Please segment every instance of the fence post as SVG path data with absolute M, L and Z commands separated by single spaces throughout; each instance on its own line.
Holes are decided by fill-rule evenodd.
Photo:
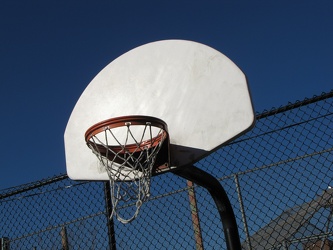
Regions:
M 107 223 L 109 242 L 109 249 L 112 250 L 116 250 L 116 241 L 115 237 L 114 222 L 112 217 L 111 219 L 112 210 L 112 206 L 110 188 L 110 182 L 108 181 L 106 181 L 104 185 L 105 198 L 105 202 L 107 215 Z
M 62 246 L 62 250 L 69 250 L 68 240 L 66 227 L 64 226 L 62 226 L 61 231 Z
M 9 238 L 5 237 L 1 237 L 3 238 L 0 238 L 1 247 L 0 249 L 3 250 L 8 250 L 10 249 L 9 242 Z
M 195 191 L 193 186 L 194 186 L 192 181 L 187 180 L 187 184 L 188 188 L 189 198 L 191 210 L 192 220 L 193 228 L 195 236 L 196 246 L 196 250 L 203 250 L 203 244 L 199 218 L 197 206 Z
M 248 228 L 247 220 L 246 218 L 243 201 L 240 187 L 239 182 L 238 174 L 234 174 L 235 183 L 238 196 L 242 218 L 242 219 L 244 226 L 244 230 L 246 235 L 246 239 L 247 245 L 249 250 L 252 250 L 251 242 L 249 233 Z

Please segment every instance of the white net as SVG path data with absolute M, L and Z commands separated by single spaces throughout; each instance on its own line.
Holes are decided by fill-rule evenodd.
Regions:
M 141 205 L 150 197 L 150 183 L 152 172 L 156 158 L 167 135 L 163 129 L 152 126 L 149 121 L 144 125 L 132 125 L 127 121 L 124 126 L 113 128 L 107 126 L 103 128 L 103 131 L 95 135 L 91 136 L 87 144 L 98 158 L 101 164 L 105 169 L 110 179 L 111 192 L 112 212 L 111 217 L 114 216 L 122 223 L 126 223 L 130 222 L 136 218 L 139 212 Z

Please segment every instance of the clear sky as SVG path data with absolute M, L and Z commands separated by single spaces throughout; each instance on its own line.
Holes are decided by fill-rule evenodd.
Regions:
M 0 189 L 14 186 L 66 173 L 63 138 L 64 131 L 71 112 L 79 96 L 95 75 L 111 61 L 134 47 L 153 41 L 167 39 L 184 39 L 204 43 L 222 52 L 237 64 L 247 75 L 252 94 L 255 110 L 259 112 L 329 91 L 333 88 L 333 72 L 332 68 L 333 48 L 333 0 L 297 0 L 291 1 L 253 0 L 187 1 L 181 0 L 155 1 L 103 0 L 98 1 L 48 0 L 2 0 L 0 4 L 0 97 L 1 159 Z

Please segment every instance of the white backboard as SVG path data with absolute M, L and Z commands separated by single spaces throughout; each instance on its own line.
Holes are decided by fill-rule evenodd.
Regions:
M 107 65 L 88 85 L 77 102 L 69 119 L 64 136 L 67 171 L 70 178 L 77 180 L 108 180 L 107 174 L 100 166 L 97 158 L 86 145 L 84 138 L 84 134 L 89 127 L 101 121 L 115 117 L 131 115 L 143 115 L 156 117 L 166 122 L 168 126 L 170 139 L 171 167 L 180 167 L 185 165 L 192 164 L 248 130 L 254 125 L 254 114 L 246 78 L 242 71 L 229 59 L 220 52 L 205 45 L 191 41 L 177 40 L 166 40 L 151 43 L 138 47 L 124 54 Z

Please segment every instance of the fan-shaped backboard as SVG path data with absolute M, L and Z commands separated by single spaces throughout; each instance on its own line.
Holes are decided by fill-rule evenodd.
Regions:
M 70 178 L 80 180 L 108 180 L 108 176 L 99 166 L 98 160 L 85 143 L 84 134 L 89 127 L 101 121 L 115 117 L 131 115 L 139 115 L 152 116 L 163 120 L 168 126 L 170 141 L 171 167 L 179 167 L 194 163 L 213 151 L 250 129 L 254 123 L 254 114 L 246 78 L 242 71 L 229 59 L 217 50 L 202 44 L 190 41 L 178 40 L 165 40 L 151 43 L 138 47 L 124 54 L 107 65 L 91 82 L 86 88 L 77 102 L 69 119 L 65 133 L 65 147 L 67 171 Z

